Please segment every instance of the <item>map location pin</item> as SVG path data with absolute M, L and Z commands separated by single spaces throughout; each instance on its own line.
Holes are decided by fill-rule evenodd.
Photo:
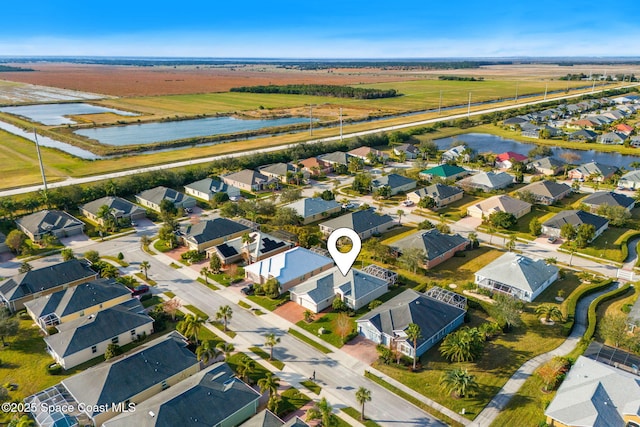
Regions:
M 327 247 L 330 254 L 343 276 L 347 275 L 361 250 L 361 239 L 355 231 L 349 228 L 339 228 L 332 232 L 327 241 Z M 350 239 L 352 243 L 352 249 L 346 253 L 341 253 L 337 246 L 337 241 L 342 237 L 346 237 Z

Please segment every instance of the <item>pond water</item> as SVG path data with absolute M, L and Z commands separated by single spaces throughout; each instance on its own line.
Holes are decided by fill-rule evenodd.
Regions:
M 0 108 L 0 111 L 15 115 L 24 117 L 32 121 L 51 126 L 78 123 L 65 116 L 106 113 L 109 112 L 124 116 L 135 116 L 139 114 L 110 108 L 97 106 L 85 103 L 65 103 L 61 104 L 46 104 L 6 107 Z
M 503 152 L 510 151 L 524 155 L 528 155 L 529 151 L 537 146 L 533 143 L 525 143 L 489 134 L 475 133 L 470 133 L 434 140 L 440 150 L 447 150 L 453 146 L 465 143 L 472 149 L 478 153 L 491 152 L 498 154 Z M 636 161 L 640 161 L 640 149 L 638 152 L 639 156 L 623 155 L 618 153 L 602 152 L 591 150 L 575 150 L 556 147 L 552 147 L 553 155 L 551 156 L 565 162 L 561 156 L 563 153 L 570 152 L 577 154 L 581 158 L 576 163 L 580 164 L 593 161 L 604 164 L 630 169 L 629 164 Z
M 98 141 L 103 144 L 119 146 L 137 144 L 148 144 L 190 138 L 237 133 L 247 131 L 257 130 L 270 127 L 284 126 L 306 122 L 310 119 L 296 117 L 275 119 L 254 119 L 248 120 L 231 117 L 210 118 L 164 122 L 160 122 L 96 128 L 78 130 L 73 133 Z

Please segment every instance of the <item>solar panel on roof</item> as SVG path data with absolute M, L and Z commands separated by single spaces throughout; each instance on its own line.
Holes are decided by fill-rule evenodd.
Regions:
M 265 237 L 265 238 L 262 239 L 263 244 L 263 248 L 259 250 L 262 254 L 267 253 L 272 251 L 285 245 L 285 243 L 281 241 L 277 242 L 271 239 Z

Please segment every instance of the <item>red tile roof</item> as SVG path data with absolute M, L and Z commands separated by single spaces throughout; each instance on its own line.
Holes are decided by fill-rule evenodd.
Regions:
M 527 160 L 527 156 L 517 153 L 508 151 L 500 154 L 496 157 L 497 160 L 502 162 L 503 161 L 514 159 L 514 160 L 522 162 L 526 160 Z

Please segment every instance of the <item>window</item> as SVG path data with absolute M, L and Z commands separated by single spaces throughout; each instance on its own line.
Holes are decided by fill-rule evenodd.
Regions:
M 119 337 L 115 337 L 111 339 L 111 342 L 114 344 L 118 344 L 119 342 Z
M 92 346 L 91 349 L 92 353 L 97 353 L 97 346 Z
M 130 331 L 132 337 L 136 335 L 136 333 L 135 329 Z
M 169 387 L 166 381 L 167 380 L 162 380 L 161 384 L 162 388 L 162 390 L 164 390 L 168 388 Z

